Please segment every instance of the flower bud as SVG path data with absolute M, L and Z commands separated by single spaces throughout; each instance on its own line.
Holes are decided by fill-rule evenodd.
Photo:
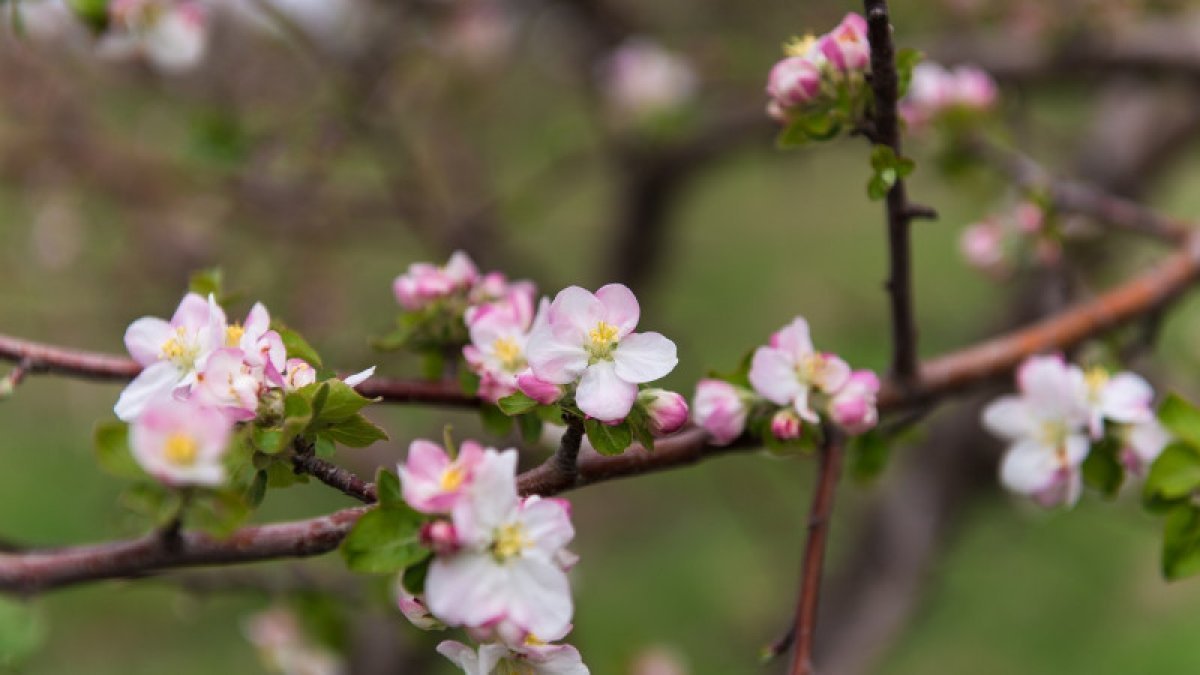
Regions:
M 807 56 L 791 56 L 776 63 L 769 74 L 766 90 L 774 105 L 768 108 L 775 111 L 771 116 L 782 115 L 789 109 L 809 103 L 820 94 L 821 82 L 821 74 L 819 69 Z
M 681 428 L 686 422 L 688 418 L 688 405 L 683 396 L 678 393 L 656 388 L 652 388 L 641 391 L 638 396 L 638 401 L 644 408 L 647 414 L 652 433 L 657 436 L 662 436 L 673 433 Z
M 402 581 L 399 577 L 396 582 L 396 598 L 397 606 L 407 619 L 416 627 L 422 630 L 442 630 L 446 628 L 444 624 L 430 613 L 422 596 L 410 593 L 404 586 Z
M 867 35 L 867 24 L 863 17 L 855 13 L 849 13 L 838 26 L 818 40 L 818 51 L 841 72 L 864 71 L 870 68 L 870 46 Z
M 993 274 L 1003 272 L 1005 266 L 1003 241 L 1004 235 L 1003 228 L 993 221 L 983 221 L 970 226 L 963 231 L 959 242 L 960 250 L 968 264 L 986 273 Z
M 880 384 L 877 376 L 870 370 L 861 370 L 853 373 L 848 381 L 830 400 L 829 413 L 834 422 L 853 435 L 864 433 L 874 427 L 879 419 L 876 407 L 876 397 Z
M 316 370 L 308 363 L 302 359 L 297 358 L 287 359 L 284 375 L 284 387 L 286 391 L 293 391 L 314 383 L 316 380 Z
M 459 548 L 458 536 L 454 526 L 449 520 L 433 520 L 422 525 L 420 532 L 420 543 L 430 549 L 437 555 L 449 555 L 455 553 Z
M 697 424 L 709 432 L 717 445 L 725 445 L 739 437 L 744 431 L 748 409 L 747 404 L 749 393 L 722 380 L 704 379 L 699 382 L 693 404 L 693 417 Z
M 780 409 L 772 418 L 771 423 L 771 432 L 778 440 L 792 440 L 800 437 L 802 429 L 801 421 L 798 415 L 792 410 L 788 408 Z
M 559 385 L 544 381 L 527 371 L 517 377 L 517 385 L 522 392 L 542 405 L 548 405 L 554 403 L 563 396 L 563 388 Z

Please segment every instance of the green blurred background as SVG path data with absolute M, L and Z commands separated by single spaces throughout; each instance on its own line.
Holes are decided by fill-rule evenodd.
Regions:
M 447 252 L 387 209 L 346 206 L 358 195 L 386 192 L 390 179 L 338 111 L 337 95 L 285 44 L 257 45 L 267 54 L 234 76 L 212 71 L 178 80 L 9 43 L 0 70 L 0 333 L 117 354 L 125 325 L 141 315 L 169 315 L 195 269 L 220 264 L 231 288 L 263 303 L 306 335 L 329 362 L 351 371 L 375 363 L 385 375 L 415 375 L 415 362 L 369 350 L 367 337 L 385 332 L 397 311 L 390 282 L 413 261 L 442 259 Z M 665 384 L 686 391 L 710 368 L 724 369 L 797 313 L 810 319 L 817 345 L 840 352 L 855 366 L 885 370 L 889 351 L 881 206 L 866 200 L 867 159 L 863 142 L 853 138 L 790 153 L 775 152 L 766 136 L 724 156 L 689 185 L 672 216 L 667 245 L 643 293 L 643 326 L 674 338 L 682 361 Z M 889 674 L 1185 673 L 1200 670 L 1200 585 L 1162 582 L 1157 569 L 1159 523 L 1141 512 L 1131 489 L 1113 503 L 1088 495 L 1070 512 L 1043 512 L 993 490 L 973 501 L 962 527 L 929 574 L 925 601 L 874 672 Z M 578 610 L 572 639 L 595 674 L 622 673 L 649 647 L 670 650 L 696 675 L 778 672 L 781 666 L 758 666 L 757 652 L 786 629 L 793 606 L 812 464 L 809 460 L 740 453 L 674 472 L 606 484 L 572 494 L 581 560 L 573 573 Z M 476 150 L 474 171 L 492 183 L 507 256 L 529 264 L 504 270 L 514 276 L 535 276 L 542 290 L 604 283 L 619 180 L 589 102 L 544 57 L 562 35 L 535 23 L 503 70 L 486 73 L 456 70 L 421 52 L 384 91 L 383 116 L 403 118 L 420 156 L 438 157 L 438 137 Z M 258 594 L 187 594 L 168 578 L 76 587 L 28 600 L 45 630 L 46 641 L 15 672 L 141 675 L 263 672 L 240 628 L 245 617 L 268 603 Z M 109 417 L 119 386 L 32 376 L 0 410 L 0 536 L 19 543 L 49 546 L 105 540 L 138 531 L 116 502 L 123 484 L 98 471 L 89 447 L 92 426 Z M 956 251 L 961 227 L 1006 203 L 1001 183 L 983 175 L 948 183 L 933 167 L 928 146 L 912 144 L 919 166 L 909 191 L 942 215 L 915 228 L 916 292 L 923 356 L 964 345 L 998 324 L 1015 283 L 997 284 L 967 268 Z M 701 13 L 674 2 L 636 9 L 669 45 L 697 55 L 707 88 L 758 106 L 760 83 L 787 35 L 833 24 L 850 7 L 831 3 L 772 3 L 763 9 L 712 1 Z M 1021 92 L 1022 146 L 1053 164 L 1067 167 L 1095 94 L 1088 86 Z M 483 434 L 472 415 L 379 405 L 369 413 L 393 438 L 367 451 L 340 451 L 338 462 L 366 474 L 400 460 L 410 439 L 436 436 L 450 422 L 460 437 Z M 1200 309 L 1193 301 L 1172 312 L 1159 349 L 1167 386 L 1194 391 Z M 312 516 L 351 504 L 317 484 L 270 493 L 256 521 Z M 1148 193 L 1150 202 L 1185 217 L 1200 210 L 1194 153 Z M 858 515 L 879 486 L 847 481 L 839 497 L 830 568 L 837 571 Z M 919 3 L 895 19 L 900 42 L 927 40 L 943 28 L 941 4 Z M 396 622 L 397 638 L 431 649 L 430 638 Z M 442 176 L 453 205 L 456 172 Z M 336 555 L 315 566 L 337 574 Z M 567 154 L 570 170 L 545 169 Z

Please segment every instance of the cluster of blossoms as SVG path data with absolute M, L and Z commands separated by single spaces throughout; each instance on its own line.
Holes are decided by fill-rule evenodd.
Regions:
M 242 629 L 246 637 L 255 647 L 264 666 L 271 672 L 286 675 L 344 675 L 349 671 L 344 662 L 332 651 L 314 642 L 304 633 L 296 616 L 290 611 L 282 607 L 276 607 L 259 613 L 249 618 Z
M 899 103 L 899 113 L 912 132 L 928 127 L 935 120 L 948 116 L 961 115 L 974 115 L 991 110 L 998 98 L 998 89 L 994 80 L 986 71 L 973 66 L 963 65 L 948 69 L 936 63 L 924 62 L 914 66 L 907 94 Z
M 398 468 L 404 500 L 415 510 L 433 516 L 421 529 L 421 540 L 433 553 L 422 592 L 406 590 L 402 579 L 398 584 L 399 608 L 420 628 L 464 627 L 481 646 L 477 650 L 461 642 L 446 640 L 437 649 L 470 675 L 488 675 L 495 672 L 526 672 L 549 675 L 585 675 L 589 672 L 574 646 L 553 643 L 565 637 L 572 627 L 573 604 L 567 573 L 578 558 L 564 547 L 574 538 L 569 502 L 559 499 L 518 496 L 516 481 L 517 452 L 511 449 L 500 452 L 469 441 L 464 443 L 457 457 L 451 457 L 441 446 L 420 439 L 411 444 L 406 463 Z
M 849 434 L 861 434 L 873 428 L 878 420 L 876 397 L 880 384 L 876 375 L 870 370 L 853 371 L 847 363 L 835 354 L 816 351 L 812 343 L 807 322 L 802 317 L 798 317 L 770 337 L 769 345 L 757 348 L 752 359 L 747 379 L 753 390 L 716 379 L 706 379 L 699 383 L 694 401 L 694 417 L 697 423 L 708 431 L 717 443 L 726 444 L 740 436 L 753 416 L 762 416 L 771 435 L 783 441 L 801 438 L 804 423 L 818 424 L 822 414 Z
M 991 216 L 966 228 L 962 233 L 959 244 L 961 253 L 968 264 L 994 278 L 1001 279 L 1011 274 L 1019 261 L 1027 257 L 1039 265 L 1048 266 L 1055 265 L 1062 257 L 1062 234 L 1042 207 L 1030 201 L 1023 201 L 1016 205 L 1010 212 Z
M 195 293 L 186 294 L 170 321 L 152 317 L 139 318 L 128 327 L 123 340 L 131 355 L 144 369 L 122 392 L 113 410 L 122 421 L 132 422 L 131 445 L 134 457 L 148 473 L 167 485 L 218 486 L 225 481 L 223 458 L 234 424 L 254 419 L 273 391 L 292 391 L 316 382 L 316 370 L 303 359 L 288 359 L 281 335 L 270 327 L 270 315 L 261 303 L 256 303 L 242 324 L 228 322 L 225 313 L 212 295 L 206 299 Z M 345 379 L 353 387 L 371 376 L 374 367 Z
M 776 63 L 769 73 L 766 90 L 770 100 L 767 107 L 768 114 L 775 119 L 784 122 L 790 121 L 796 113 L 803 112 L 818 103 L 836 100 L 843 89 L 854 99 L 854 93 L 864 89 L 864 74 L 870 69 L 870 47 L 867 36 L 867 23 L 861 15 L 850 13 L 831 31 L 819 37 L 807 36 L 785 46 L 786 58 Z
M 602 90 L 613 117 L 619 121 L 636 123 L 678 111 L 695 97 L 699 82 L 695 71 L 686 59 L 645 38 L 631 38 L 620 45 L 604 60 L 599 69 Z
M 168 73 L 177 73 L 192 69 L 201 62 L 206 52 L 209 32 L 209 13 L 205 6 L 196 0 L 113 0 L 109 5 L 109 29 L 98 45 L 99 54 L 112 58 L 144 58 L 157 68 Z
M 1012 491 L 1029 496 L 1043 506 L 1072 505 L 1078 500 L 1082 486 L 1082 466 L 1085 460 L 1103 444 L 1116 449 L 1116 458 L 1130 474 L 1143 475 L 1171 439 L 1158 422 L 1151 406 L 1154 395 L 1152 388 L 1142 377 L 1130 372 L 1111 374 L 1100 366 L 1085 371 L 1056 355 L 1031 357 L 1017 371 L 1017 395 L 1003 397 L 990 404 L 983 413 L 983 423 L 990 431 L 1011 442 L 1001 466 L 1001 483 Z

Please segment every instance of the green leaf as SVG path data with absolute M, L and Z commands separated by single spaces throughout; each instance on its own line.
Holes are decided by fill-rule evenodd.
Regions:
M 867 188 L 868 197 L 873 201 L 878 201 L 884 199 L 892 185 L 886 181 L 881 173 L 874 173 L 868 183 Z
M 876 430 L 868 432 L 852 438 L 849 445 L 848 469 L 851 476 L 861 482 L 866 482 L 877 478 L 887 466 L 891 448 L 887 438 Z
M 484 429 L 491 435 L 500 437 L 508 434 L 512 427 L 513 422 L 513 418 L 504 413 L 499 407 L 485 403 L 480 406 L 479 412 Z
M 177 514 L 180 502 L 179 493 L 169 489 L 156 482 L 147 481 L 134 484 L 120 494 L 119 501 L 123 507 L 145 518 L 155 525 L 163 525 Z
M 223 296 L 223 272 L 221 268 L 215 267 L 194 272 L 189 279 L 189 291 L 206 298 L 212 294 L 219 302 Z
M 538 402 L 522 392 L 519 391 L 508 396 L 501 398 L 498 402 L 499 409 L 508 415 L 519 415 L 531 411 L 539 405 Z
M 46 627 L 41 615 L 30 603 L 11 598 L 0 597 L 0 667 L 6 669 L 15 668 L 35 652 L 44 642 L 46 635 Z
M 336 451 L 336 447 L 333 440 L 319 433 L 314 440 L 315 454 L 319 457 L 327 459 L 333 457 Z
M 319 422 L 335 423 L 351 418 L 372 401 L 360 395 L 351 387 L 335 377 L 320 384 L 327 389 L 323 399 L 319 391 L 314 397 L 313 404 L 313 427 Z M 318 409 L 318 402 L 322 403 Z
M 399 508 L 407 508 L 402 496 L 401 484 L 396 474 L 384 468 L 379 468 L 376 474 L 375 481 L 377 497 L 382 508 L 394 507 Z
M 797 148 L 807 143 L 809 139 L 805 126 L 802 120 L 793 120 L 779 132 L 776 138 L 776 148 L 783 150 Z
M 647 451 L 653 451 L 655 439 L 649 425 L 647 414 L 640 401 L 631 409 L 630 413 L 627 417 L 626 422 L 629 426 L 632 435 Z
M 290 463 L 274 457 L 272 460 L 265 468 L 268 478 L 268 486 L 272 488 L 285 488 L 300 483 L 307 483 L 309 479 L 306 474 L 297 474 Z
M 561 426 L 563 423 L 563 409 L 559 404 L 555 403 L 554 404 L 540 405 L 534 410 L 536 415 L 544 424 L 552 424 Z
M 589 441 L 599 454 L 608 455 L 618 455 L 624 452 L 632 442 L 632 435 L 629 425 L 625 422 L 611 426 L 590 418 L 585 420 L 585 429 Z
M 133 479 L 147 478 L 147 475 L 133 457 L 129 442 L 129 428 L 125 422 L 110 422 L 98 424 L 93 433 L 94 446 L 98 462 L 105 471 L 118 478 Z
M 347 565 L 353 571 L 365 573 L 393 573 L 417 563 L 429 556 L 431 552 L 419 543 L 419 531 L 424 519 L 418 513 L 407 508 L 376 508 L 363 515 L 354 526 L 339 548 Z
M 819 141 L 829 140 L 837 136 L 841 130 L 841 123 L 833 113 L 828 108 L 821 108 L 802 115 L 797 119 L 796 123 L 801 125 L 808 139 Z
M 406 590 L 415 595 L 423 593 L 429 566 L 433 558 L 431 556 L 418 563 L 405 568 L 401 577 L 401 582 Z
M 911 81 L 913 69 L 925 56 L 919 51 L 912 48 L 902 48 L 896 51 L 895 61 L 898 79 L 898 93 L 901 98 L 907 94 Z
M 458 379 L 463 392 L 469 396 L 473 396 L 477 395 L 479 388 L 481 379 L 478 375 L 468 368 L 458 368 Z
M 1124 470 L 1117 457 L 1116 448 L 1107 440 L 1094 445 L 1091 451 L 1082 464 L 1082 475 L 1085 483 L 1110 498 L 1115 498 L 1124 480 Z
M 1194 405 L 1172 392 L 1159 407 L 1158 416 L 1163 425 L 1174 435 L 1200 451 L 1200 412 Z
M 348 447 L 357 448 L 367 447 L 378 441 L 388 440 L 387 433 L 360 413 L 332 424 L 321 432 L 322 436 Z
M 322 361 L 318 353 L 300 334 L 277 321 L 272 321 L 272 327 L 278 332 L 285 347 L 287 358 L 299 358 L 318 368 L 322 366 Z
M 522 439 L 528 444 L 532 444 L 536 443 L 540 440 L 542 432 L 543 424 L 542 420 L 534 413 L 520 414 L 516 418 Z
M 1200 513 L 1195 506 L 1181 505 L 1170 512 L 1165 520 L 1162 553 L 1162 572 L 1167 579 L 1174 580 L 1193 575 L 1200 571 Z
M 255 473 L 254 478 L 247 491 L 245 496 L 245 500 L 248 505 L 253 508 L 260 506 L 265 496 L 268 483 L 268 473 L 264 470 L 260 470 Z
M 98 33 L 106 29 L 109 22 L 109 14 L 108 5 L 110 0 L 68 0 L 69 6 L 82 21 Z
M 1200 486 L 1200 454 L 1184 443 L 1174 442 L 1165 449 L 1152 465 L 1145 481 L 1144 498 L 1160 497 L 1170 499 L 1188 496 Z

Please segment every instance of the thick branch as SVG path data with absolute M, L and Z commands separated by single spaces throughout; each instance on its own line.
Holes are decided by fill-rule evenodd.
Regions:
M 794 650 L 789 675 L 810 675 L 815 672 L 812 663 L 813 639 L 815 631 L 823 564 L 835 491 L 840 473 L 842 449 L 842 438 L 831 428 L 826 428 L 827 436 L 821 447 L 817 481 L 810 512 L 794 626 Z
M 902 383 L 910 383 L 917 376 L 917 334 L 913 306 L 910 231 L 911 220 L 916 213 L 908 202 L 905 182 L 898 178 L 888 192 L 886 200 L 886 215 L 889 245 L 889 277 L 886 284 L 891 300 L 893 356 L 891 370 L 893 378 Z M 868 23 L 868 33 L 871 49 L 871 85 L 873 93 L 873 143 L 890 147 L 897 157 L 902 156 L 897 109 L 899 82 L 886 0 L 865 0 L 864 5 Z

